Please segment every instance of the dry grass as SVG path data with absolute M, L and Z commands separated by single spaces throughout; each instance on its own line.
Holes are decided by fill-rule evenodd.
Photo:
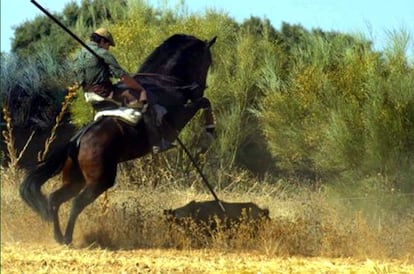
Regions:
M 123 250 L 114 251 L 97 249 L 72 249 L 55 245 L 46 245 L 19 243 L 11 245 L 2 243 L 2 272 L 7 273 L 146 273 L 365 273 L 413 273 L 414 266 L 402 261 L 390 261 L 386 262 L 368 259 L 360 260 L 349 258 L 339 258 L 333 259 L 320 257 L 316 258 L 292 257 L 282 257 L 268 256 L 252 252 L 247 253 L 239 252 L 226 252 L 208 249 L 192 250 L 158 249 L 140 249 L 127 251 Z
M 22 172 L 12 172 L 2 169 L 1 212 L 2 270 L 6 273 L 25 272 L 49 273 L 74 272 L 157 272 L 204 273 L 208 272 L 281 273 L 289 272 L 300 273 L 319 272 L 352 273 L 412 273 L 414 269 L 413 263 L 414 237 L 414 216 L 407 216 L 398 220 L 398 224 L 383 219 L 381 229 L 367 221 L 364 211 L 350 212 L 336 203 L 332 204 L 323 194 L 304 189 L 296 194 L 288 193 L 274 185 L 266 184 L 248 184 L 254 187 L 238 186 L 234 185 L 217 193 L 224 201 L 237 202 L 250 201 L 270 210 L 271 223 L 264 225 L 257 236 L 252 238 L 248 228 L 240 230 L 229 238 L 229 231 L 220 231 L 211 238 L 205 238 L 195 231 L 190 235 L 178 229 L 171 229 L 162 216 L 163 209 L 178 207 L 192 200 L 211 200 L 209 193 L 202 191 L 196 182 L 186 189 L 174 183 L 161 182 L 156 188 L 147 184 L 137 185 L 132 182 L 125 184 L 122 172 L 117 185 L 85 210 L 80 216 L 75 231 L 73 248 L 59 246 L 53 242 L 51 225 L 41 221 L 18 197 L 18 183 L 22 181 Z M 57 178 L 50 181 L 43 191 L 48 192 L 60 183 Z M 61 215 L 65 221 L 70 203 L 62 207 Z

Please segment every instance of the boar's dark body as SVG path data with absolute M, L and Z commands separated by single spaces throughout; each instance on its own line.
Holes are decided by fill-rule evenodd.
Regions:
M 224 228 L 229 228 L 242 222 L 246 222 L 256 224 L 263 220 L 269 220 L 269 209 L 262 209 L 255 204 L 250 202 L 244 203 L 234 203 L 222 202 L 226 212 L 223 212 L 218 204 L 216 200 L 209 201 L 197 202 L 193 201 L 182 207 L 174 209 L 163 210 L 168 220 L 184 226 L 191 221 L 200 226 L 206 226 L 213 230 L 217 228 L 217 222 L 223 225 Z

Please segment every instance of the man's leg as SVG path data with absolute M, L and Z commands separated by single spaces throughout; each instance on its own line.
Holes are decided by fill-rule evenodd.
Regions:
M 161 122 L 162 116 L 166 113 L 159 113 L 160 109 L 158 111 L 157 108 L 162 106 L 154 106 L 150 106 L 144 116 L 143 115 L 146 126 L 149 140 L 152 147 L 152 153 L 158 153 L 169 149 L 175 147 L 171 142 L 163 137 L 161 126 Z
M 144 107 L 144 102 L 140 101 L 141 99 L 141 92 L 131 89 L 125 89 L 125 87 L 121 86 L 115 86 L 113 94 L 114 99 L 123 103 L 123 106 L 129 107 L 140 110 Z

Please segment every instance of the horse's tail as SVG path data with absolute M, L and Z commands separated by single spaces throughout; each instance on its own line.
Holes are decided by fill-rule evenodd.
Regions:
M 48 206 L 48 201 L 45 195 L 41 191 L 42 185 L 49 179 L 55 176 L 61 171 L 66 160 L 69 155 L 70 148 L 72 147 L 72 141 L 58 147 L 49 153 L 48 157 L 42 162 L 36 166 L 34 170 L 30 171 L 20 186 L 20 196 L 29 206 L 45 220 L 47 221 L 51 220 L 51 218 Z

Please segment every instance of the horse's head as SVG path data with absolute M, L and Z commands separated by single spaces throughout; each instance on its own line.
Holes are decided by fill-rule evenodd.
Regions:
M 195 86 L 196 88 L 186 90 L 184 96 L 188 99 L 195 99 L 203 96 L 206 85 L 206 81 L 208 70 L 212 62 L 212 58 L 210 48 L 216 41 L 216 37 L 208 41 L 201 40 L 193 36 L 181 34 L 175 34 L 167 39 L 150 54 L 145 61 L 142 66 L 138 69 L 138 73 L 151 73 L 175 79 L 174 85 L 187 86 Z

